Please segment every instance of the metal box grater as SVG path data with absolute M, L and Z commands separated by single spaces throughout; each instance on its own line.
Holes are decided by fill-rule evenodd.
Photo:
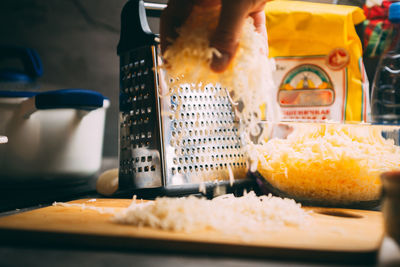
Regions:
M 204 181 L 207 188 L 212 188 L 218 183 L 229 183 L 229 173 L 231 169 L 235 179 L 235 185 L 251 183 L 246 177 L 247 165 L 246 160 L 242 152 L 240 139 L 231 104 L 227 96 L 219 93 L 221 89 L 210 85 L 204 91 L 196 90 L 183 83 L 176 94 L 165 96 L 160 96 L 160 92 L 166 92 L 163 74 L 158 68 L 161 58 L 159 47 L 158 36 L 152 33 L 148 25 L 144 2 L 140 0 L 129 0 L 124 7 L 121 16 L 121 37 L 118 46 L 118 54 L 120 58 L 120 103 L 119 122 L 120 126 L 119 169 L 119 191 L 126 191 L 144 189 L 160 189 L 168 194 L 182 194 L 198 192 L 200 183 Z M 170 114 L 176 111 L 178 103 L 182 103 L 177 117 Z

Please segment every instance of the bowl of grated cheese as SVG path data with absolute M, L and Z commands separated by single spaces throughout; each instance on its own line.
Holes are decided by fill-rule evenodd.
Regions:
M 289 123 L 276 125 L 265 124 L 266 135 L 260 144 L 253 146 L 251 160 L 257 163 L 257 169 L 252 173 L 263 192 L 270 192 L 283 197 L 290 197 L 304 204 L 330 206 L 337 206 L 361 208 L 376 208 L 380 204 L 382 184 L 380 178 L 381 173 L 395 170 L 400 168 L 399 126 L 372 125 L 366 124 L 309 123 Z

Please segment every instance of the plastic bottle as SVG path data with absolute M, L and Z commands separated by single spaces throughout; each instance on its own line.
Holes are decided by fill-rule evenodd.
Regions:
M 376 124 L 400 124 L 400 39 L 400 2 L 389 5 L 389 19 L 392 24 L 393 22 L 393 36 L 389 51 L 382 56 L 377 67 L 372 88 L 371 108 L 372 122 Z

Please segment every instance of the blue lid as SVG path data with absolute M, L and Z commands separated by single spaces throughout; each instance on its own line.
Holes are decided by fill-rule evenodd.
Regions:
M 22 72 L 14 70 L 0 70 L 0 82 L 11 82 L 28 83 L 32 82 L 32 79 L 26 74 Z
M 35 107 L 38 109 L 55 109 L 68 108 L 86 110 L 92 110 L 103 107 L 108 107 L 108 105 L 104 106 L 104 100 L 108 100 L 108 98 L 104 97 L 101 93 L 89 90 L 73 88 L 74 89 L 64 89 L 52 91 L 40 92 L 16 91 L 0 91 L 0 98 L 26 98 L 35 97 Z
M 77 89 L 64 89 L 52 91 L 43 92 L 36 95 L 35 104 L 38 109 L 44 109 L 67 108 L 71 108 L 87 110 L 91 110 L 102 107 L 106 98 L 100 93 L 94 91 L 82 89 Z
M 389 8 L 389 20 L 393 23 L 399 23 L 400 21 L 400 2 L 395 2 L 397 3 L 392 3 Z
M 43 68 L 41 60 L 38 54 L 34 49 L 30 48 L 21 47 L 12 45 L 0 45 L 0 61 L 11 60 L 19 60 L 23 66 L 22 70 L 18 69 L 12 69 L 12 67 L 2 67 L 0 70 L 0 82 L 22 82 L 27 83 L 35 81 L 35 79 L 43 75 Z
M 0 98 L 28 98 L 34 96 L 38 94 L 37 92 L 21 91 L 0 91 Z

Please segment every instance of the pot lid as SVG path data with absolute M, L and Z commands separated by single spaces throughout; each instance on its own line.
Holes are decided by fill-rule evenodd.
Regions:
M 23 98 L 30 97 L 34 96 L 38 94 L 38 92 L 22 91 L 0 91 L 0 98 Z
M 56 90 L 41 92 L 19 91 L 0 91 L 0 98 L 28 98 L 35 97 L 35 102 L 36 108 L 41 109 L 69 108 L 84 109 L 89 110 L 107 106 L 108 106 L 108 99 L 100 93 L 94 91 L 83 89 L 77 89 L 66 89 Z

